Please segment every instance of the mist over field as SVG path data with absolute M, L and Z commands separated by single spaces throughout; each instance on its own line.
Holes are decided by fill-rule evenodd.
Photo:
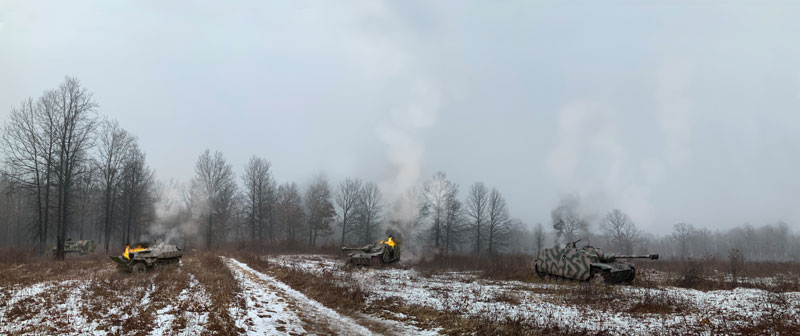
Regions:
M 86 3 L 80 6 L 31 2 L 6 2 L 0 12 L 3 79 L 0 92 L 4 121 L 11 107 L 58 84 L 65 74 L 79 78 L 95 95 L 101 113 L 117 120 L 138 139 L 159 179 L 189 181 L 197 154 L 208 148 L 221 151 L 240 170 L 252 154 L 269 159 L 279 180 L 305 182 L 321 171 L 335 182 L 352 175 L 381 183 L 384 192 L 394 194 L 442 169 L 463 187 L 479 180 L 503 190 L 515 215 L 527 223 L 548 222 L 549 212 L 563 195 L 578 193 L 600 209 L 621 208 L 649 232 L 668 233 L 674 223 L 686 222 L 714 229 L 785 221 L 796 230 L 800 215 L 791 197 L 800 185 L 792 167 L 797 166 L 800 86 L 797 44 L 787 43 L 797 29 L 797 6 L 791 2 L 766 6 L 727 4 L 689 6 L 668 2 L 647 5 L 553 4 L 513 2 L 498 6 L 477 3 L 431 4 L 422 2 L 317 4 L 301 1 L 283 5 L 249 2 L 228 6 L 212 3 L 190 5 Z
M 95 328 L 111 333 L 259 333 L 384 333 L 396 322 L 401 333 L 508 333 L 512 321 L 535 333 L 618 333 L 629 325 L 644 325 L 636 334 L 669 327 L 672 315 L 691 316 L 684 333 L 796 332 L 796 319 L 772 329 L 762 329 L 793 311 L 781 308 L 797 302 L 797 264 L 800 260 L 800 176 L 800 44 L 793 43 L 800 28 L 800 3 L 779 1 L 771 3 L 655 1 L 645 2 L 425 1 L 301 2 L 76 2 L 0 1 L 0 253 L 0 264 L 10 275 L 0 278 L 1 317 L 19 322 L 18 330 L 0 324 L 0 333 L 82 333 Z M 663 262 L 645 261 L 633 289 L 571 289 L 536 278 L 546 250 L 579 241 L 575 248 L 596 246 L 591 278 L 612 255 L 659 255 Z M 150 249 L 158 241 L 188 253 L 175 273 L 164 272 L 146 279 L 122 277 L 102 262 L 132 248 Z M 397 279 L 407 279 L 409 288 L 449 288 L 458 281 L 483 281 L 459 302 L 487 302 L 486 310 L 465 312 L 445 309 L 451 297 L 397 303 L 409 292 L 376 290 L 375 282 L 398 285 Z M 99 303 L 90 300 L 79 308 L 36 305 L 45 294 L 76 299 L 91 293 L 94 297 L 119 296 L 112 309 L 68 331 L 33 312 L 93 311 Z M 338 269 L 337 262 L 359 264 L 340 247 L 387 246 L 390 237 L 402 253 L 383 260 L 399 268 L 364 272 Z M 571 324 L 569 316 L 601 319 L 602 301 L 628 294 L 623 325 Z M 263 315 L 252 304 L 278 310 L 317 305 L 309 314 L 328 317 L 322 325 L 307 322 L 313 315 Z M 166 296 L 136 314 L 121 316 L 125 305 L 149 299 L 155 287 Z M 578 294 L 594 312 L 581 315 L 564 307 Z M 414 321 L 364 323 L 388 313 L 414 315 Z M 136 315 L 174 328 L 139 327 L 133 322 Z M 357 283 L 343 302 L 324 294 Z M 708 327 L 701 318 L 716 301 L 722 307 Z M 510 315 L 486 315 L 509 304 L 526 306 Z M 77 240 L 98 246 L 69 259 Z M 117 281 L 137 290 L 102 287 L 103 281 Z M 564 315 L 541 317 L 550 303 Z M 364 302 L 392 307 L 385 311 L 370 310 Z M 49 288 L 75 285 L 75 291 L 53 292 Z M 749 299 L 747 307 L 733 308 L 737 298 Z M 209 287 L 218 281 L 229 285 L 217 291 Z M 181 313 L 186 304 L 205 307 Z M 291 304 L 274 304 L 278 296 Z

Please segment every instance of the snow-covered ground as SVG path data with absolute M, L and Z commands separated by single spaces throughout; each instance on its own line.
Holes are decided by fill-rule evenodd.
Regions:
M 172 273 L 154 272 L 141 275 L 117 274 L 109 267 L 38 282 L 25 281 L 0 287 L 0 335 L 13 334 L 104 335 L 108 334 L 191 335 L 208 333 L 219 313 L 230 315 L 234 324 L 249 335 L 320 334 L 366 335 L 376 333 L 399 335 L 432 335 L 445 330 L 414 316 L 393 310 L 391 302 L 449 312 L 468 318 L 478 318 L 493 321 L 520 321 L 528 328 L 575 332 L 640 335 L 663 334 L 726 334 L 763 319 L 800 324 L 800 292 L 772 293 L 755 289 L 700 291 L 672 287 L 656 288 L 587 286 L 572 282 L 538 282 L 498 281 L 482 279 L 474 273 L 450 272 L 427 275 L 408 269 L 394 268 L 376 269 L 343 267 L 343 261 L 324 256 L 290 255 L 266 257 L 271 263 L 336 280 L 347 286 L 357 286 L 366 293 L 367 304 L 378 303 L 366 312 L 348 312 L 348 316 L 326 307 L 266 273 L 279 272 L 280 268 L 269 270 L 255 269 L 237 260 L 223 257 L 223 261 L 239 284 L 241 303 L 223 307 L 213 307 L 207 275 L 192 274 L 203 267 L 180 267 Z M 641 308 L 643 303 L 651 303 L 649 307 Z
M 800 292 L 774 294 L 756 289 L 742 289 L 711 291 L 706 292 L 672 287 L 657 289 L 617 286 L 595 295 L 606 295 L 599 304 L 584 304 L 579 301 L 586 288 L 573 282 L 533 283 L 479 279 L 475 274 L 454 272 L 425 277 L 414 270 L 394 269 L 345 269 L 341 261 L 322 256 L 290 255 L 267 258 L 271 262 L 306 272 L 341 279 L 351 285 L 357 285 L 369 294 L 368 301 L 388 299 L 399 300 L 407 304 L 460 312 L 465 317 L 505 318 L 527 320 L 533 325 L 579 331 L 642 335 L 682 333 L 705 333 L 748 325 L 768 314 L 776 314 L 797 320 L 800 315 Z M 663 302 L 673 310 L 660 313 L 639 313 L 633 308 L 638 302 Z M 785 304 L 776 303 L 776 301 L 785 300 Z
M 8 294 L 10 298 L 0 308 L 0 334 L 26 333 L 43 334 L 66 327 L 78 334 L 98 334 L 94 331 L 98 325 L 97 321 L 90 322 L 82 313 L 82 298 L 89 284 L 89 281 L 68 280 L 64 281 L 50 281 L 37 283 L 27 287 L 11 289 Z
M 268 335 L 323 333 L 330 333 L 342 335 L 371 335 L 370 331 L 357 323 L 351 318 L 344 316 L 295 290 L 272 277 L 254 270 L 245 264 L 233 259 L 224 259 L 240 282 L 246 302 L 246 312 L 233 312 L 233 316 L 237 316 L 237 325 L 247 330 L 249 334 Z
M 210 304 L 209 297 L 190 273 L 188 284 L 177 297 L 161 298 L 152 295 L 156 288 L 154 281 L 156 274 L 129 277 L 130 286 L 118 290 L 111 282 L 115 279 L 108 277 L 112 270 L 104 269 L 84 279 L 57 281 L 45 281 L 26 286 L 13 286 L 0 289 L 5 300 L 0 305 L 0 335 L 15 334 L 28 335 L 84 335 L 137 334 L 150 330 L 149 335 L 163 335 L 167 334 L 194 335 L 204 331 Z M 151 313 L 146 310 L 157 301 L 163 307 Z M 174 324 L 179 317 L 181 321 L 179 327 Z
M 211 304 L 209 296 L 203 287 L 199 284 L 194 275 L 188 274 L 189 280 L 187 285 L 178 295 L 176 300 L 167 304 L 166 306 L 156 311 L 156 319 L 153 330 L 148 334 L 152 336 L 170 334 L 174 333 L 175 329 L 182 330 L 182 334 L 189 335 L 201 333 L 205 328 L 209 315 L 208 311 Z M 180 318 L 185 324 L 182 328 L 175 328 L 176 321 Z

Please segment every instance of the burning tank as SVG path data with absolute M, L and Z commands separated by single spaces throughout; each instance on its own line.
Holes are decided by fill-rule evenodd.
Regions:
M 390 235 L 385 239 L 377 243 L 358 248 L 342 247 L 342 251 L 358 251 L 349 254 L 348 264 L 376 267 L 396 262 L 400 260 L 400 247 L 402 240 L 397 236 L 396 241 L 394 236 Z
M 157 242 L 155 243 L 148 243 L 140 244 L 133 248 L 126 246 L 124 253 L 120 256 L 110 256 L 111 259 L 117 263 L 120 270 L 138 273 L 153 268 L 158 268 L 166 266 L 177 266 L 183 253 L 178 246 Z
M 83 255 L 95 252 L 97 245 L 96 241 L 92 240 L 84 240 L 72 241 L 71 239 L 67 239 L 64 244 L 64 252 L 65 256 L 79 255 Z M 51 250 L 52 255 L 56 253 L 57 248 L 53 247 Z
M 548 275 L 583 281 L 603 281 L 610 284 L 629 284 L 635 279 L 635 267 L 633 263 L 617 260 L 639 258 L 656 260 L 659 254 L 641 255 L 623 255 L 607 254 L 602 250 L 588 245 L 581 248 L 575 247 L 578 241 L 566 243 L 565 249 L 557 247 L 543 250 L 538 253 L 535 264 L 535 271 L 541 276 Z

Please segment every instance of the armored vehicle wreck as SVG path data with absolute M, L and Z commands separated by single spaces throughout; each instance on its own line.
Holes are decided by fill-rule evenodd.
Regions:
M 92 240 L 83 240 L 73 241 L 69 238 L 64 244 L 64 252 L 65 256 L 82 255 L 88 254 L 94 252 L 97 246 L 96 241 Z M 51 248 L 51 253 L 55 255 L 56 253 L 56 247 Z
M 548 275 L 583 281 L 603 281 L 610 284 L 622 283 L 627 284 L 632 282 L 635 277 L 635 265 L 629 262 L 618 260 L 638 258 L 658 260 L 658 254 L 642 255 L 624 255 L 606 254 L 603 250 L 589 246 L 577 248 L 575 244 L 579 241 L 570 242 L 563 248 L 542 249 L 538 254 L 535 263 L 535 271 L 541 276 Z
M 120 270 L 132 272 L 143 272 L 154 267 L 158 268 L 166 266 L 177 266 L 183 253 L 178 246 L 160 243 L 147 243 L 140 244 L 133 248 L 126 246 L 124 253 L 120 256 L 110 256 L 111 259 L 116 262 Z
M 368 245 L 358 248 L 342 247 L 342 251 L 357 251 L 349 254 L 348 264 L 376 267 L 396 262 L 400 260 L 400 251 L 401 239 L 394 240 L 394 237 L 391 235 L 384 240 L 374 244 Z

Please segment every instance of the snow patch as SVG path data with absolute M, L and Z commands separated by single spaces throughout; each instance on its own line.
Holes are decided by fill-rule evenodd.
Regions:
M 254 270 L 245 264 L 234 259 L 222 257 L 241 284 L 247 307 L 245 315 L 235 311 L 231 312 L 237 317 L 237 326 L 243 327 L 250 333 L 273 335 L 284 334 L 291 332 L 308 333 L 303 327 L 303 318 L 323 324 L 334 333 L 345 335 L 372 335 L 370 331 L 357 323 L 351 318 L 344 316 L 297 291 L 285 284 L 272 277 Z

